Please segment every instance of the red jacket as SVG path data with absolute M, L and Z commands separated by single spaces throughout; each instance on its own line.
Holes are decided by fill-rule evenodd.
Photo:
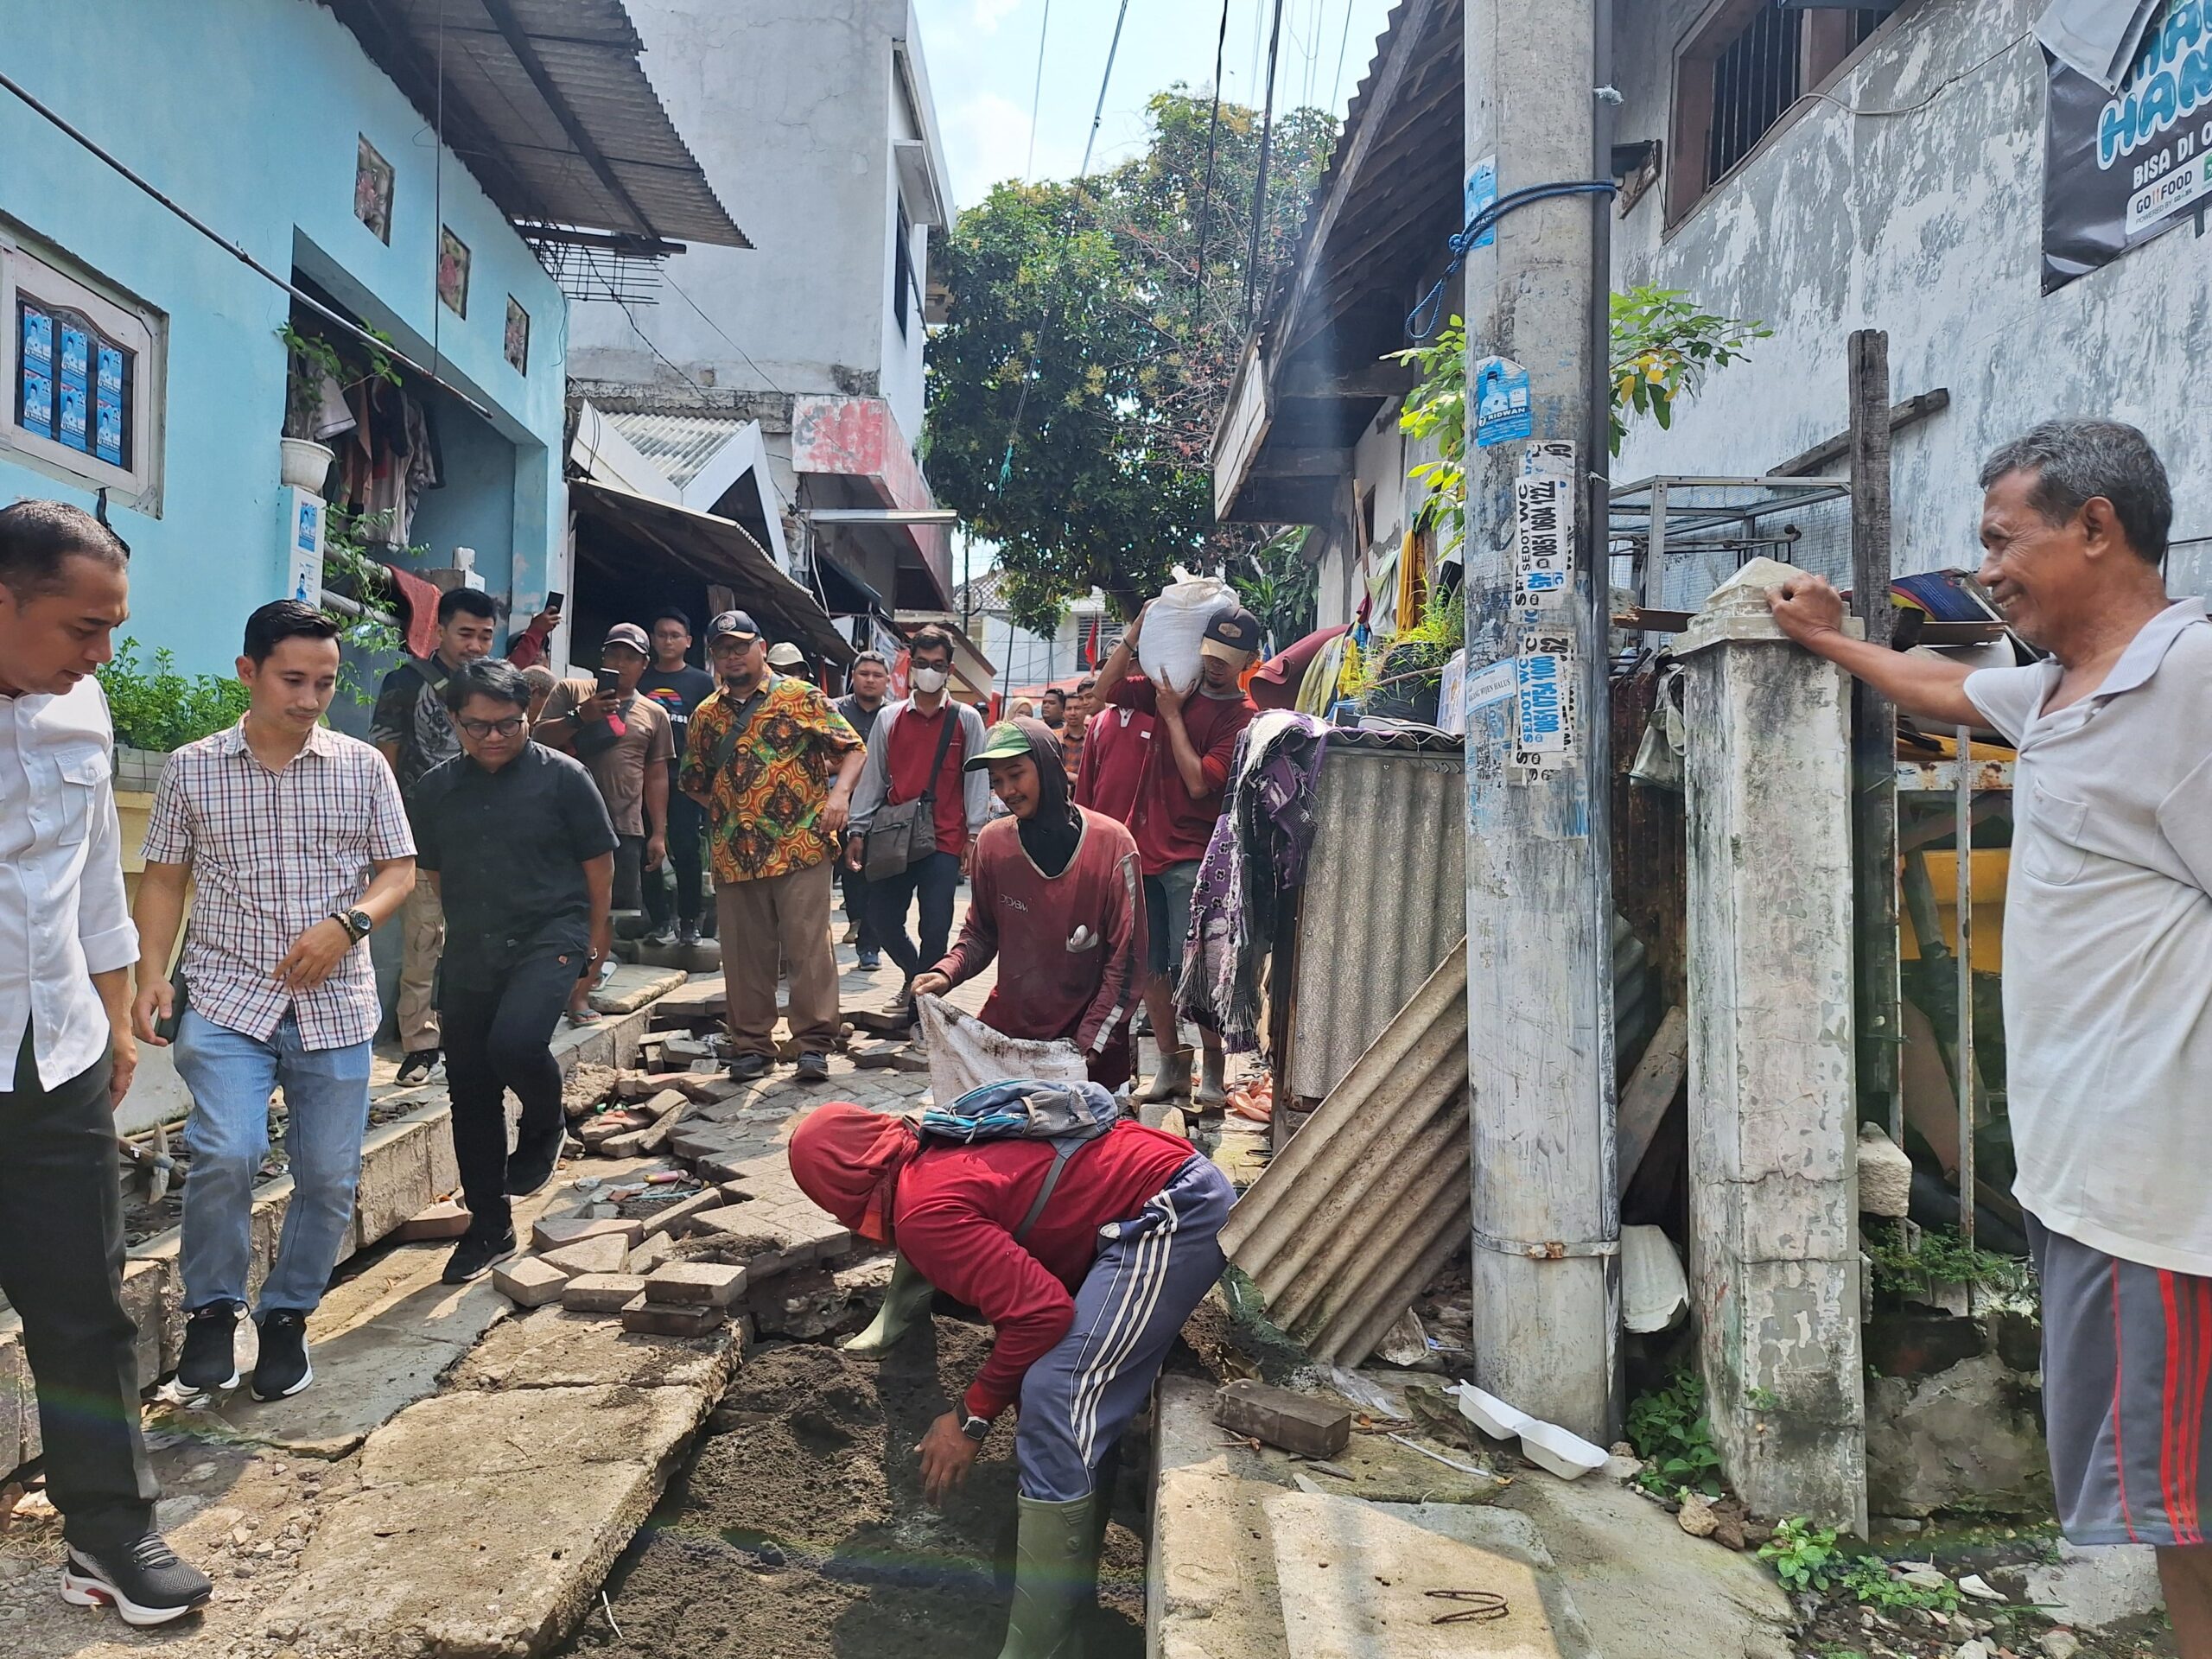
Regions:
M 1014 1239 L 1053 1160 L 1053 1148 L 1040 1141 L 994 1140 L 958 1146 L 930 1141 L 899 1171 L 893 1209 L 895 1244 L 931 1284 L 975 1308 L 996 1328 L 996 1342 L 983 1369 L 963 1398 L 968 1412 L 993 1418 L 1017 1397 L 1024 1373 L 1064 1338 L 1073 1322 L 1074 1296 L 1100 1249 L 1099 1227 L 1136 1216 L 1196 1153 L 1184 1140 L 1125 1121 L 1074 1154 L 1043 1213 L 1023 1242 Z

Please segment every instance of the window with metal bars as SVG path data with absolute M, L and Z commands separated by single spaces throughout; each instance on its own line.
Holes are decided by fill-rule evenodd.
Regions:
M 1806 92 L 1821 86 L 1898 10 L 1898 3 L 1863 8 L 1808 4 L 1802 0 L 1721 0 L 1688 38 L 1675 61 L 1675 135 L 1668 197 L 1669 222 L 1679 218 L 1754 151 Z

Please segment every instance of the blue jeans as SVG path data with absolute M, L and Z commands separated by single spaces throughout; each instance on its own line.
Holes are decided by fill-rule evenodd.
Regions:
M 184 1132 L 192 1162 L 185 1185 L 180 1262 L 186 1311 L 223 1300 L 243 1303 L 246 1298 L 253 1186 L 269 1148 L 267 1122 L 271 1094 L 281 1084 L 289 1109 L 285 1143 L 293 1186 L 275 1262 L 262 1288 L 260 1308 L 312 1313 L 317 1307 L 347 1239 L 367 1120 L 372 1046 L 369 1040 L 336 1049 L 305 1049 L 294 1016 L 289 1012 L 266 1042 L 210 1021 L 188 1007 L 175 1043 L 175 1062 L 195 1103 Z
M 958 855 L 934 850 L 899 874 L 867 883 L 866 894 L 874 934 L 883 953 L 890 957 L 909 983 L 919 973 L 933 969 L 949 950 L 953 910 L 962 871 Z M 918 899 L 919 949 L 906 933 L 906 914 Z

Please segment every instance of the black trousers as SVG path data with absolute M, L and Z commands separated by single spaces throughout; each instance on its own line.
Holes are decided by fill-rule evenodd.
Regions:
M 618 846 L 615 851 L 611 897 L 612 909 L 638 911 L 645 907 L 642 889 L 653 878 L 646 876 L 643 868 L 646 836 L 618 834 Z
M 510 1208 L 504 1189 L 509 1147 L 505 1096 L 511 1090 L 522 1105 L 519 1137 L 524 1145 L 539 1145 L 564 1128 L 562 1072 L 550 1049 L 550 1041 L 588 952 L 538 955 L 518 963 L 494 986 L 481 988 L 450 983 L 451 957 L 440 997 L 454 1147 L 474 1229 L 500 1233 L 511 1224 Z
M 646 872 L 644 876 L 644 906 L 656 929 L 671 919 L 698 924 L 704 910 L 702 871 L 706 822 L 705 809 L 671 786 L 668 806 L 667 866 L 673 870 L 675 880 L 675 907 L 671 917 L 666 870 Z
M 844 910 L 849 919 L 858 925 L 856 949 L 863 956 L 880 949 L 868 895 L 869 886 L 864 873 L 852 869 L 841 855 L 837 863 Z
M 960 876 L 960 860 L 953 855 L 937 850 L 897 875 L 868 882 L 868 900 L 876 937 L 882 950 L 899 966 L 908 982 L 941 960 L 949 948 L 954 902 Z M 907 909 L 918 899 L 918 948 L 907 936 L 906 924 Z
M 36 1393 L 48 1488 L 71 1541 L 92 1548 L 132 1541 L 152 1529 L 156 1487 L 141 1433 L 136 1329 L 120 1299 L 124 1248 L 115 1122 L 109 1096 L 111 1066 L 107 1058 L 48 1092 L 39 1083 L 28 1031 L 8 1090 L 0 1088 L 0 1289 L 22 1319 L 24 1346 Z

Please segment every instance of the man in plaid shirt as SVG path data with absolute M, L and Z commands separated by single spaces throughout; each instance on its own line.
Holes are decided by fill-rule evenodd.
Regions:
M 374 748 L 321 725 L 334 691 L 340 655 L 335 625 L 315 607 L 290 599 L 263 606 L 248 619 L 238 671 L 251 696 L 240 724 L 175 752 L 163 767 L 146 836 L 137 919 L 141 946 L 134 1016 L 139 1039 L 161 1045 L 172 1018 L 177 1069 L 194 1095 L 180 1263 L 188 1324 L 177 1388 L 198 1395 L 236 1387 L 235 1333 L 245 1295 L 253 1184 L 267 1153 L 270 1096 L 281 1085 L 286 1105 L 285 1145 L 294 1186 L 275 1263 L 262 1290 L 253 1394 L 264 1401 L 298 1393 L 312 1380 L 304 1331 L 337 1262 L 351 1219 L 367 1118 L 371 1043 L 381 1014 L 366 939 L 374 927 L 398 912 L 415 884 L 415 849 L 396 779 Z M 198 884 L 178 988 L 168 971 L 189 876 Z

